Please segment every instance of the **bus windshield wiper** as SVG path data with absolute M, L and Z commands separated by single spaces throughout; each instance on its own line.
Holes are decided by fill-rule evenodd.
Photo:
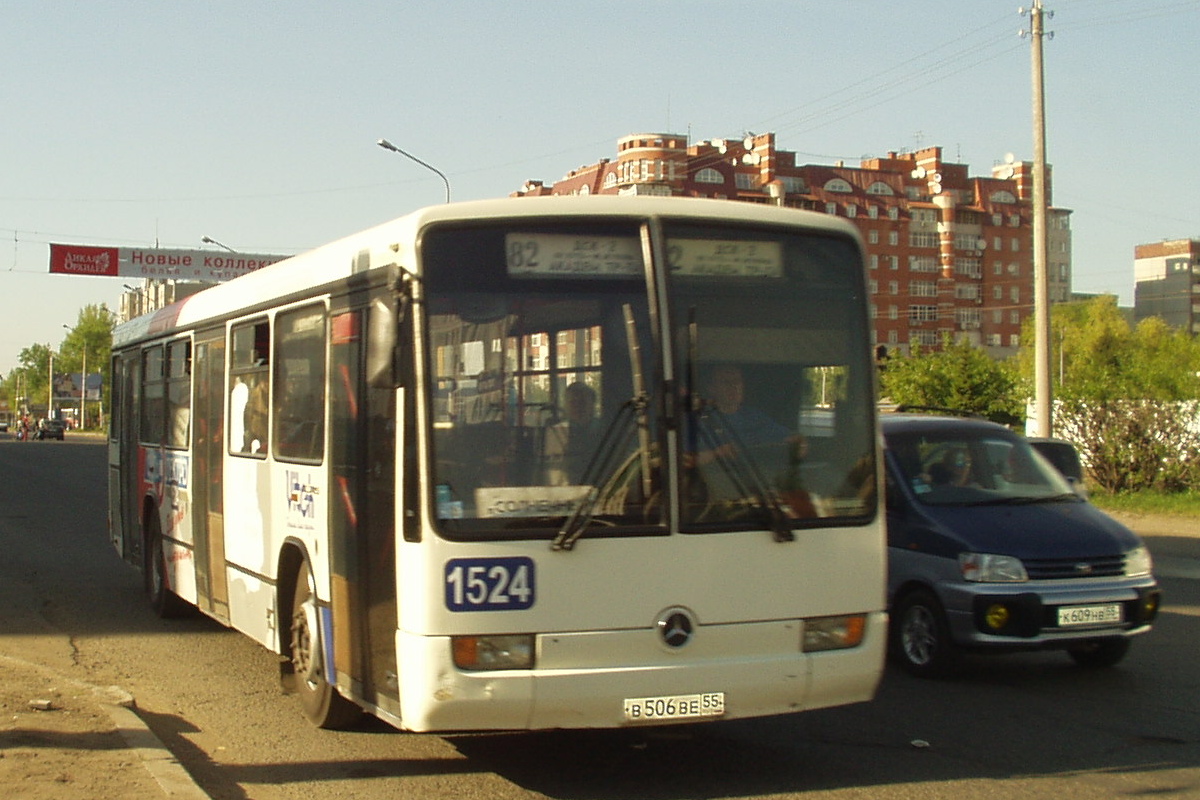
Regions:
M 591 522 L 604 484 L 615 471 L 616 462 L 632 432 L 636 431 L 644 496 L 649 497 L 651 493 L 650 454 L 647 410 L 649 403 L 641 368 L 640 349 L 631 304 L 625 303 L 623 310 L 634 395 L 624 403 L 606 430 L 584 471 L 581 482 L 590 488 L 566 519 L 551 544 L 551 549 L 556 551 L 571 550 Z
M 714 455 L 715 460 L 740 496 L 761 513 L 764 522 L 769 527 L 776 542 L 786 542 L 795 540 L 789 516 L 776 492 L 764 478 L 743 441 L 728 423 L 720 409 L 712 408 L 702 413 L 697 420 L 696 427 L 705 445 Z M 713 425 L 708 421 L 710 416 L 715 417 L 725 438 L 726 448 L 718 438 Z
M 643 394 L 627 400 L 604 432 L 602 438 L 583 472 L 581 483 L 588 486 L 588 491 L 568 516 L 551 543 L 551 549 L 556 551 L 571 550 L 591 522 L 602 493 L 603 485 L 615 471 L 620 456 L 635 429 L 639 427 L 638 420 L 644 416 L 648 400 Z

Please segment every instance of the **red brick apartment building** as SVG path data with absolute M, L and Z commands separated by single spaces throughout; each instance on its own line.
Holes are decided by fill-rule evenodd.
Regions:
M 617 157 L 573 170 L 552 186 L 530 180 L 514 196 L 578 194 L 642 194 L 717 198 L 773 204 L 844 216 L 858 227 L 866 244 L 875 343 L 904 353 L 913 345 L 936 348 L 947 334 L 985 348 L 996 358 L 1015 353 L 1023 320 L 1033 313 L 1032 163 L 1008 160 L 993 167 L 991 177 L 969 176 L 968 165 L 946 162 L 939 146 L 861 160 L 859 167 L 796 164 L 796 153 L 777 149 L 773 133 L 746 136 L 745 140 L 711 140 L 690 144 L 684 134 L 642 133 L 619 139 Z M 1071 297 L 1071 244 L 1068 209 L 1051 208 L 1048 215 L 1048 259 L 1051 302 L 1063 302 Z

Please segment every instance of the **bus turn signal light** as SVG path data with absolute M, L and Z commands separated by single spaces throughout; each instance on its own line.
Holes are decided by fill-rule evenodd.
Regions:
M 460 669 L 473 671 L 494 670 L 528 669 L 532 668 L 534 659 L 534 637 L 530 635 L 494 635 L 472 636 L 452 636 L 451 643 L 454 664 Z
M 802 647 L 803 652 L 812 652 L 851 648 L 860 645 L 865 635 L 866 614 L 850 615 L 805 619 Z

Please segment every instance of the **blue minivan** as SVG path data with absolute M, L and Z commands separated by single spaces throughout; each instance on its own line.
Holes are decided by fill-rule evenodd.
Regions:
M 955 672 L 964 652 L 1064 649 L 1081 667 L 1108 667 L 1121 661 L 1133 636 L 1149 631 L 1161 599 L 1149 552 L 1139 536 L 1089 504 L 1056 469 L 1024 439 L 1003 426 L 980 419 L 893 412 L 880 417 L 886 452 L 886 490 L 892 654 L 909 672 L 922 677 L 941 677 Z

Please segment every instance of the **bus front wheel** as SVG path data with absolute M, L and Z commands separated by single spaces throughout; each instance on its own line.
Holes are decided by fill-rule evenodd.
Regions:
M 294 676 L 294 683 L 305 717 L 319 727 L 327 729 L 344 729 L 356 723 L 362 715 L 362 709 L 342 696 L 326 677 L 316 598 L 309 569 L 304 565 L 296 577 L 290 628 L 290 658 Z
M 165 619 L 185 616 L 190 610 L 190 605 L 171 590 L 162 533 L 156 515 L 152 515 L 146 535 L 145 552 L 145 586 L 151 607 L 157 616 Z

